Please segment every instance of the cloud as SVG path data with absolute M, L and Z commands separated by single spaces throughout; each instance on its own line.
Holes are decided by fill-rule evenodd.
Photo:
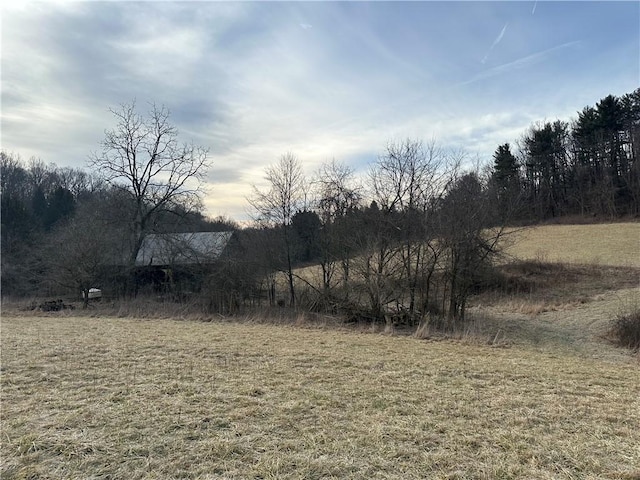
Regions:
M 211 56 L 211 36 L 215 40 L 233 19 L 242 15 L 242 10 L 223 3 L 212 13 L 210 8 L 185 10 L 180 4 L 86 3 L 66 4 L 38 3 L 29 9 L 3 10 L 2 89 L 3 106 L 2 111 L 3 145 L 29 154 L 37 152 L 46 161 L 83 167 L 89 152 L 96 149 L 105 129 L 112 127 L 114 120 L 107 109 L 136 99 L 142 114 L 146 111 L 148 101 L 164 104 L 172 111 L 172 119 L 188 141 L 192 136 L 202 138 L 202 130 L 224 123 L 229 111 L 223 99 L 228 84 L 233 81 L 225 73 L 223 56 Z
M 637 65 L 627 59 L 637 57 L 637 27 L 630 23 L 638 7 L 621 3 L 610 24 L 624 25 L 609 33 L 595 28 L 599 14 L 578 15 L 586 6 L 581 4 L 535 10 L 536 25 L 505 23 L 501 29 L 491 20 L 506 17 L 522 7 L 508 2 L 471 2 L 463 9 L 454 2 L 410 2 L 399 4 L 361 2 L 30 2 L 28 8 L 3 8 L 2 43 L 2 148 L 66 166 L 82 166 L 115 122 L 107 108 L 136 99 L 142 114 L 150 101 L 169 107 L 181 140 L 208 147 L 214 164 L 208 179 L 213 189 L 205 201 L 210 214 L 227 213 L 242 217 L 251 185 L 262 186 L 265 168 L 289 150 L 299 156 L 309 175 L 323 162 L 334 157 L 364 171 L 391 138 L 432 138 L 445 145 L 457 144 L 490 157 L 498 144 L 512 139 L 516 129 L 541 115 L 555 115 L 560 106 L 570 111 L 609 93 L 623 93 L 632 79 L 637 83 Z M 566 39 L 585 38 L 596 50 L 563 52 L 578 44 Z M 488 61 L 498 52 L 516 60 L 488 69 Z M 613 7 L 590 3 L 588 8 L 607 16 Z M 519 71 L 540 81 L 524 82 L 509 73 Z M 558 45 L 531 55 L 529 45 Z M 523 118 L 489 114 L 512 111 L 522 112 Z M 480 40 L 494 37 L 489 49 Z
M 532 10 L 531 15 L 534 15 L 536 10 L 537 4 L 537 0 L 535 0 L 534 3 Z

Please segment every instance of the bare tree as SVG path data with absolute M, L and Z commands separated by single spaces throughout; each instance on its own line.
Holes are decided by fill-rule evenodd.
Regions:
M 292 253 L 293 255 L 294 240 L 291 228 L 291 223 L 294 216 L 298 211 L 302 211 L 306 206 L 306 197 L 307 189 L 306 182 L 299 159 L 291 153 L 287 153 L 280 158 L 279 162 L 266 169 L 266 179 L 269 184 L 269 190 L 261 191 L 254 186 L 252 198 L 248 199 L 256 214 L 255 219 L 259 224 L 274 227 L 280 230 L 282 237 L 282 245 L 286 259 L 284 268 L 289 288 L 291 306 L 295 306 L 296 298 L 295 294 Z
M 69 167 L 62 167 L 57 170 L 59 185 L 72 193 L 76 199 L 86 196 L 103 188 L 102 182 L 97 176 L 89 174 L 83 170 Z
M 332 286 L 332 281 L 338 264 L 342 267 L 342 281 L 345 297 L 348 298 L 348 285 L 350 264 L 354 248 L 351 238 L 350 225 L 348 225 L 347 216 L 359 208 L 362 198 L 361 187 L 356 184 L 353 171 L 349 167 L 334 160 L 323 165 L 318 172 L 314 184 L 316 192 L 316 205 L 322 224 L 322 234 L 320 240 L 321 257 L 320 261 L 323 277 L 322 281 L 324 294 L 327 295 Z
M 58 183 L 56 168 L 55 164 L 47 164 L 39 158 L 31 157 L 28 163 L 28 171 L 32 190 L 41 189 L 43 193 L 48 194 Z
M 365 314 L 375 321 L 383 318 L 386 306 L 401 297 L 401 286 L 398 281 L 400 264 L 397 247 L 398 237 L 395 225 L 397 218 L 396 212 L 379 208 L 377 202 L 373 201 L 370 206 L 362 210 L 352 221 L 352 240 L 358 255 L 352 259 L 351 268 L 354 275 L 362 280 L 361 288 L 355 291 L 363 290 L 369 305 L 369 311 Z M 359 303 L 360 299 L 354 298 L 355 303 Z
M 107 270 L 116 268 L 124 260 L 121 256 L 124 238 L 114 222 L 110 211 L 98 202 L 89 202 L 81 207 L 74 217 L 67 222 L 55 229 L 49 237 L 42 253 L 44 266 L 48 272 L 47 276 L 53 283 L 72 290 L 76 293 L 82 293 L 85 308 L 88 304 L 90 288 L 100 286 L 101 281 L 106 280 L 108 276 Z
M 491 204 L 491 199 L 483 182 L 476 172 L 462 174 L 452 186 L 443 200 L 439 213 L 440 218 L 439 227 L 440 235 L 439 239 L 444 249 L 445 264 L 444 271 L 449 303 L 447 315 L 448 327 L 452 328 L 464 322 L 467 300 L 474 286 L 483 281 L 482 276 L 492 267 L 492 261 L 500 252 L 501 244 L 505 236 L 504 224 L 495 225 L 495 217 Z
M 179 143 L 177 129 L 169 122 L 170 112 L 163 106 L 152 105 L 149 113 L 144 117 L 137 113 L 135 101 L 110 110 L 118 122 L 114 129 L 105 131 L 105 138 L 102 143 L 102 152 L 93 154 L 89 164 L 101 174 L 106 182 L 124 190 L 132 197 L 135 207 L 132 217 L 128 219 L 131 230 L 131 247 L 129 253 L 129 265 L 133 266 L 144 237 L 155 214 L 179 205 L 186 208 L 200 206 L 201 183 L 209 166 L 207 149 L 191 144 Z
M 416 315 L 419 286 L 424 291 L 420 303 L 425 305 L 428 301 L 428 287 L 439 256 L 440 250 L 432 224 L 432 218 L 439 202 L 450 183 L 458 163 L 447 157 L 442 149 L 433 140 L 425 145 L 421 141 L 408 139 L 401 142 L 392 142 L 387 145 L 385 154 L 378 158 L 370 173 L 372 195 L 384 216 L 391 224 L 386 227 L 397 240 L 389 244 L 389 235 L 384 235 L 383 242 L 378 244 L 379 258 L 384 252 L 387 257 L 396 256 L 397 260 L 387 262 L 388 266 L 399 271 L 399 277 L 407 299 L 397 298 L 399 303 L 411 319 Z M 386 253 L 382 248 L 385 244 L 394 254 Z M 388 276 L 389 272 L 379 272 L 379 274 Z M 379 269 L 381 264 L 380 259 L 377 263 Z M 386 231 L 383 227 L 378 231 Z

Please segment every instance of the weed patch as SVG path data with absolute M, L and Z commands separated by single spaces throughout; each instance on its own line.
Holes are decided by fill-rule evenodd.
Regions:
M 630 313 L 618 315 L 612 322 L 609 332 L 609 336 L 616 345 L 636 351 L 640 349 L 640 309 L 636 309 Z

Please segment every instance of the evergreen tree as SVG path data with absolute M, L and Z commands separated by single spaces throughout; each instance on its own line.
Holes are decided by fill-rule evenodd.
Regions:
M 627 171 L 622 173 L 622 179 L 628 201 L 628 212 L 636 215 L 640 214 L 640 88 L 632 92 L 621 97 L 620 102 L 622 109 L 623 137 L 623 152 L 627 157 Z
M 53 191 L 50 197 L 45 215 L 44 216 L 44 226 L 46 230 L 50 230 L 59 220 L 69 217 L 73 213 L 75 206 L 75 200 L 73 194 L 68 190 L 60 186 Z
M 292 218 L 291 226 L 296 238 L 298 246 L 295 250 L 295 259 L 299 261 L 306 262 L 316 259 L 320 253 L 320 237 L 322 234 L 322 223 L 317 213 L 305 209 L 297 212 Z
M 38 185 L 34 189 L 31 200 L 31 209 L 34 217 L 37 222 L 39 227 L 44 226 L 44 219 L 48 208 L 47 201 L 45 196 L 43 187 Z
M 596 107 L 600 155 L 610 177 L 614 189 L 619 189 L 621 185 L 621 173 L 626 170 L 626 157 L 622 151 L 621 133 L 623 128 L 623 110 L 619 100 L 614 95 L 609 95 L 597 103 Z
M 529 198 L 536 216 L 539 219 L 557 216 L 562 213 L 566 202 L 567 146 L 568 126 L 565 122 L 557 121 L 553 123 L 547 122 L 541 126 L 533 126 L 524 139 L 526 162 L 526 171 L 529 190 Z
M 494 162 L 491 178 L 491 183 L 495 191 L 498 203 L 498 207 L 502 217 L 508 216 L 511 217 L 515 207 L 518 203 L 518 199 L 520 195 L 520 184 L 519 165 L 517 160 L 511 151 L 509 143 L 505 143 L 504 145 L 500 145 L 493 156 Z

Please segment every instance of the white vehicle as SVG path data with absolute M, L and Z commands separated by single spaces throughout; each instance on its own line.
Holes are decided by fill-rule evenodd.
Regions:
M 95 299 L 99 299 L 102 297 L 102 293 L 100 289 L 94 288 L 90 288 L 88 294 L 88 299 L 90 300 Z M 83 298 L 85 297 L 85 293 L 83 291 Z

